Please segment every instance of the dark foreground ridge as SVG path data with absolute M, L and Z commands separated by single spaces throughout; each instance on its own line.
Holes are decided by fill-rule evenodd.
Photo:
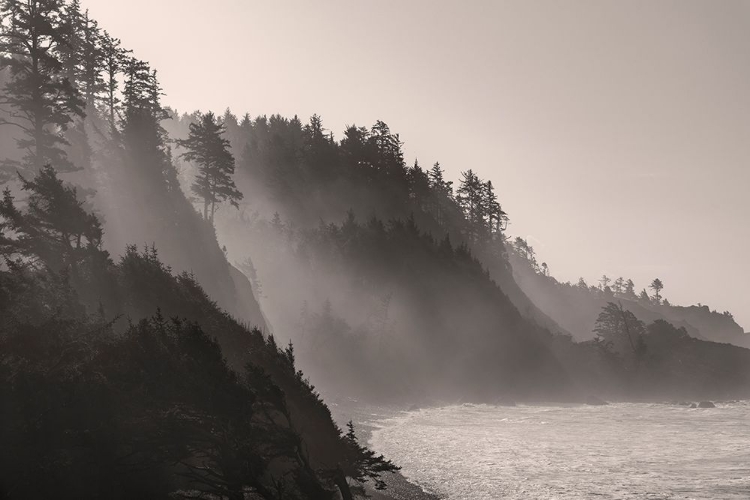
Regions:
M 247 494 L 269 498 L 330 498 L 335 490 L 348 499 L 369 479 L 380 486 L 380 475 L 398 468 L 359 444 L 352 425 L 345 434 L 333 422 L 327 407 L 296 367 L 293 347 L 279 348 L 272 337 L 244 327 L 213 303 L 190 274 L 174 276 L 151 249 L 140 253 L 132 246 L 116 265 L 101 247 L 102 230 L 97 219 L 83 209 L 73 189 L 65 187 L 49 167 L 32 180 L 23 182 L 28 208 L 20 209 L 7 191 L 0 208 L 0 250 L 7 266 L 0 271 L 0 466 L 0 498 L 46 498 L 60 495 L 79 498 L 191 497 L 208 494 L 240 500 Z

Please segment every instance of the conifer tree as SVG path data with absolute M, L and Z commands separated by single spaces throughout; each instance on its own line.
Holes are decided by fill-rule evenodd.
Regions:
M 62 74 L 70 83 L 74 88 L 78 88 L 79 80 L 81 73 L 81 57 L 83 53 L 82 41 L 83 21 L 83 15 L 81 11 L 80 0 L 72 0 L 68 3 L 63 3 L 60 14 L 61 17 L 60 34 L 64 43 L 60 45 L 59 52 Z
M 489 180 L 483 184 L 483 197 L 484 212 L 487 219 L 488 227 L 490 234 L 500 234 L 506 227 L 508 220 L 507 214 L 502 209 L 494 189 L 493 183 Z
M 216 119 L 213 113 L 209 112 L 202 116 L 199 122 L 190 124 L 190 130 L 188 139 L 177 141 L 178 145 L 188 150 L 180 156 L 199 165 L 199 173 L 192 187 L 192 191 L 204 201 L 204 219 L 213 221 L 217 203 L 228 201 L 232 206 L 239 207 L 238 203 L 243 197 L 242 193 L 238 190 L 232 178 L 235 166 L 234 158 L 229 149 L 230 145 L 228 140 L 223 137 L 224 125 Z
M 0 97 L 0 105 L 9 112 L 11 119 L 0 119 L 0 124 L 16 126 L 23 134 L 17 141 L 17 145 L 25 154 L 21 162 L 4 162 L 5 178 L 15 168 L 35 173 L 40 171 L 45 164 L 54 164 L 60 172 L 71 171 L 75 169 L 66 157 L 63 148 L 67 143 L 63 135 L 75 116 L 83 116 L 83 102 L 69 80 L 63 75 L 63 67 L 60 57 L 66 47 L 66 35 L 68 28 L 63 21 L 64 3 L 60 0 L 3 0 L 0 6 L 0 14 L 3 19 L 0 35 L 1 67 L 10 69 L 10 78 Z
M 661 295 L 660 293 L 664 286 L 662 282 L 659 278 L 655 278 L 649 286 L 654 292 L 654 299 L 657 305 L 661 303 Z
M 428 174 L 420 167 L 418 160 L 415 159 L 414 165 L 407 170 L 407 177 L 409 185 L 409 195 L 418 207 L 422 207 L 424 201 L 428 198 L 430 191 L 430 186 Z
M 118 77 L 123 70 L 127 61 L 127 51 L 122 48 L 120 40 L 112 37 L 104 30 L 101 40 L 101 54 L 104 73 L 104 80 L 103 84 L 104 92 L 104 102 L 105 110 L 109 118 L 110 125 L 113 131 L 116 125 L 116 121 L 120 100 L 117 94 L 119 86 Z
M 90 18 L 88 10 L 83 13 L 81 28 L 81 46 L 79 87 L 87 108 L 91 112 L 102 94 L 107 88 L 102 74 L 105 67 L 105 47 L 103 36 L 96 21 Z
M 122 121 L 122 132 L 125 139 L 140 149 L 145 151 L 157 149 L 163 150 L 166 138 L 166 133 L 160 124 L 161 120 L 168 118 L 168 114 L 160 104 L 161 90 L 155 73 L 146 62 L 135 59 L 129 59 L 124 67 L 125 81 L 123 96 L 124 113 Z
M 635 287 L 634 283 L 632 279 L 628 279 L 624 286 L 624 294 L 628 297 L 632 299 L 634 299 L 637 297 L 635 291 Z
M 625 282 L 623 277 L 619 277 L 614 281 L 612 289 L 615 294 L 621 294 L 624 292 L 625 288 Z
M 379 120 L 371 129 L 369 137 L 369 141 L 374 147 L 376 153 L 376 157 L 375 167 L 380 171 L 386 174 L 392 174 L 403 173 L 404 161 L 401 142 L 398 134 L 392 134 L 387 124 Z
M 78 200 L 76 190 L 63 184 L 52 167 L 46 165 L 34 179 L 28 181 L 22 177 L 22 189 L 28 193 L 27 207 L 23 212 L 16 208 L 9 190 L 5 189 L 3 201 L 0 205 L 0 225 L 11 229 L 14 238 L 3 237 L 0 230 L 0 255 L 9 259 L 21 258 L 31 265 L 44 267 L 58 271 L 71 267 L 74 273 L 78 263 L 88 255 L 100 253 L 103 232 L 97 217 L 84 209 L 82 202 Z
M 82 12 L 79 0 L 73 0 L 64 7 L 62 14 L 65 42 L 61 47 L 60 56 L 63 74 L 77 91 L 85 105 L 84 109 L 87 114 L 96 113 L 95 102 L 103 89 L 102 69 L 101 34 L 96 22 L 90 18 L 88 10 Z M 66 150 L 70 161 L 79 168 L 88 169 L 91 165 L 93 152 L 89 140 L 89 129 L 86 125 L 84 116 L 73 116 L 73 123 L 63 136 L 69 144 Z
M 468 232 L 467 236 L 470 243 L 477 242 L 483 232 L 485 209 L 483 183 L 471 168 L 467 171 L 461 173 L 462 177 L 460 185 L 458 189 L 456 198 L 458 203 L 461 208 L 468 223 Z
M 437 161 L 427 174 L 430 187 L 433 193 L 434 203 L 433 201 L 435 219 L 441 226 L 445 224 L 446 220 L 446 213 L 448 209 L 448 205 L 452 204 L 453 200 L 453 192 L 452 181 L 446 181 L 444 178 L 444 171 Z
M 310 118 L 310 122 L 303 129 L 303 153 L 304 159 L 302 163 L 305 167 L 302 177 L 303 181 L 307 179 L 312 182 L 324 183 L 332 181 L 337 175 L 336 167 L 338 163 L 337 158 L 337 152 L 335 144 L 330 135 L 325 133 L 321 118 L 315 114 Z
M 549 267 L 547 263 L 546 262 L 542 262 L 541 267 L 541 271 L 542 275 L 548 277 L 550 276 Z
M 446 181 L 444 178 L 444 171 L 437 161 L 430 170 L 428 174 L 430 185 L 432 189 L 448 197 L 452 197 L 452 181 Z
M 160 122 L 168 117 L 168 112 L 160 105 L 161 91 L 156 74 L 146 62 L 129 58 L 124 69 L 125 81 L 122 95 L 123 99 L 123 110 L 119 128 L 114 135 L 113 145 L 122 156 L 122 167 L 116 170 L 123 182 L 133 183 L 139 196 L 162 208 L 158 209 L 152 206 L 151 210 L 165 216 L 175 201 L 182 196 L 176 171 L 172 163 L 167 134 Z
M 351 488 L 347 483 L 346 478 L 350 478 L 360 484 L 372 480 L 377 490 L 385 489 L 386 485 L 381 478 L 382 474 L 396 472 L 401 469 L 390 461 L 361 445 L 355 433 L 352 421 L 347 424 L 347 431 L 343 438 L 346 459 L 340 465 L 338 473 L 334 478 L 334 482 L 339 487 L 343 500 L 353 500 L 355 493 L 359 496 L 365 496 L 364 488 Z

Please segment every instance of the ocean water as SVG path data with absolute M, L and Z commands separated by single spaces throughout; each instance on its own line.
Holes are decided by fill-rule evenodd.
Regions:
M 694 409 L 670 404 L 613 404 L 606 406 L 511 406 L 463 405 L 404 412 L 376 422 L 369 445 L 401 466 L 403 475 L 426 490 L 449 500 L 516 499 L 750 499 L 750 402 L 718 403 L 715 409 Z

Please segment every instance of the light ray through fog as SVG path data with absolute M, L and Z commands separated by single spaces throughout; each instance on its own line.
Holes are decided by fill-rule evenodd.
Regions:
M 672 303 L 693 304 L 702 301 L 721 311 L 732 310 L 745 328 L 750 329 L 747 286 L 750 270 L 744 259 L 750 243 L 750 199 L 746 192 L 750 179 L 750 89 L 750 6 L 743 2 L 432 2 L 240 2 L 83 0 L 99 22 L 159 69 L 169 104 L 182 111 L 232 108 L 237 113 L 297 115 L 304 119 L 317 112 L 338 138 L 352 119 L 362 126 L 383 118 L 405 141 L 408 158 L 428 165 L 438 159 L 455 180 L 461 170 L 473 168 L 494 181 L 517 234 L 533 233 L 544 243 L 543 256 L 555 276 L 575 282 L 581 275 L 592 281 L 602 273 L 632 277 L 640 289 L 658 274 Z

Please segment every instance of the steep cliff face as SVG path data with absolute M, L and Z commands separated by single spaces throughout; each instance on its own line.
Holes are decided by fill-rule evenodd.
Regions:
M 490 274 L 521 314 L 531 322 L 544 328 L 556 335 L 572 335 L 570 331 L 558 321 L 542 309 L 517 282 L 518 277 L 510 263 L 507 252 L 503 252 L 503 256 L 488 254 L 480 251 L 478 257 Z M 504 249 L 506 244 L 502 244 Z
M 707 305 L 679 306 L 652 306 L 656 312 L 663 315 L 667 321 L 678 323 L 683 322 L 688 324 L 695 328 L 700 334 L 695 337 L 722 343 L 728 343 L 743 347 L 750 348 L 750 335 L 744 332 L 741 326 L 737 324 L 731 314 L 712 311 Z

